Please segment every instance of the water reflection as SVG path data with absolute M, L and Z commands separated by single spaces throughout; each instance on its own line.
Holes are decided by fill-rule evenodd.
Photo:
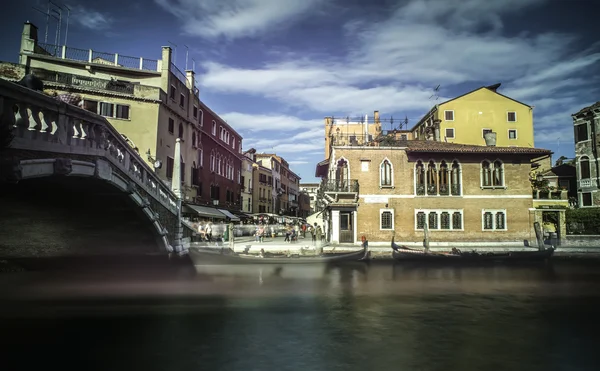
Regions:
M 355 264 L 325 267 L 253 266 L 212 275 L 172 278 L 126 273 L 18 274 L 0 275 L 0 331 L 11 336 L 2 338 L 0 344 L 10 360 L 22 356 L 21 366 L 32 366 L 37 357 L 26 356 L 42 351 L 56 355 L 48 359 L 68 365 L 79 360 L 94 359 L 98 369 L 329 370 L 479 370 L 488 368 L 518 370 L 596 370 L 599 363 L 595 326 L 600 304 L 600 271 L 594 266 L 559 264 L 534 267 L 414 267 L 386 264 Z M 64 349 L 75 350 L 67 358 Z

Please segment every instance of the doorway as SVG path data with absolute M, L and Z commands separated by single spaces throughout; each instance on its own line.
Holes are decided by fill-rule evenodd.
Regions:
M 340 229 L 339 233 L 340 237 L 340 243 L 354 243 L 353 218 L 353 212 L 345 212 L 341 211 L 340 214 Z

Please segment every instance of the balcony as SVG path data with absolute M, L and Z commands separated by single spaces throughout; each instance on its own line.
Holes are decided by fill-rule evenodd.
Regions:
M 383 146 L 387 147 L 392 146 L 405 146 L 408 138 L 407 132 L 402 132 L 395 130 L 381 132 L 377 135 L 365 134 L 343 133 L 343 130 L 339 132 L 331 134 L 330 137 L 331 146 L 365 146 L 376 147 Z
M 331 180 L 325 181 L 322 185 L 324 193 L 359 193 L 359 185 L 358 180 L 352 179 L 348 180 Z
M 597 187 L 597 180 L 594 178 L 588 178 L 586 179 L 582 179 L 578 180 L 578 185 L 577 183 L 578 189 L 585 188 Z

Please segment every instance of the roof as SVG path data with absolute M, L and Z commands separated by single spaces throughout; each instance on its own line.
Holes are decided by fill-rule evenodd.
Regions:
M 570 164 L 562 164 L 545 171 L 542 174 L 550 176 L 554 175 L 560 177 L 575 177 L 576 175 L 576 169 L 574 165 Z
M 540 155 L 548 155 L 552 153 L 550 150 L 538 148 L 522 147 L 507 147 L 485 146 L 460 144 L 435 141 L 411 140 L 406 142 L 406 152 L 411 153 L 425 153 L 429 152 L 444 153 L 480 153 L 503 154 L 517 154 Z
M 600 109 L 600 100 L 592 105 L 584 108 L 582 109 L 578 112 L 572 115 L 572 116 L 576 116 L 587 112 L 594 109 Z

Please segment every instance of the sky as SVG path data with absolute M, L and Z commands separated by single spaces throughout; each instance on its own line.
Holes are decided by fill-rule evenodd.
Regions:
M 561 156 L 574 157 L 572 114 L 600 99 L 600 26 L 597 19 L 600 3 L 594 0 L 230 0 L 135 0 L 125 1 L 55 0 L 70 7 L 67 45 L 75 47 L 159 59 L 162 46 L 169 45 L 174 48 L 177 66 L 184 70 L 188 51 L 188 68 L 194 68 L 200 83 L 200 98 L 243 136 L 243 149 L 256 148 L 258 152 L 276 153 L 284 157 L 303 182 L 314 182 L 315 164 L 324 159 L 324 116 L 355 117 L 379 111 L 382 118 L 407 119 L 410 128 L 435 104 L 483 86 L 501 83 L 500 93 L 534 106 L 535 146 L 552 150 L 554 160 Z M 45 36 L 46 16 L 36 9 L 46 10 L 47 1 L 39 0 L 10 1 L 2 11 L 0 60 L 17 62 L 23 23 L 28 20 L 38 26 L 41 39 Z M 57 23 L 51 19 L 48 28 L 48 43 L 55 43 Z M 60 44 L 64 44 L 67 11 L 63 15 Z

